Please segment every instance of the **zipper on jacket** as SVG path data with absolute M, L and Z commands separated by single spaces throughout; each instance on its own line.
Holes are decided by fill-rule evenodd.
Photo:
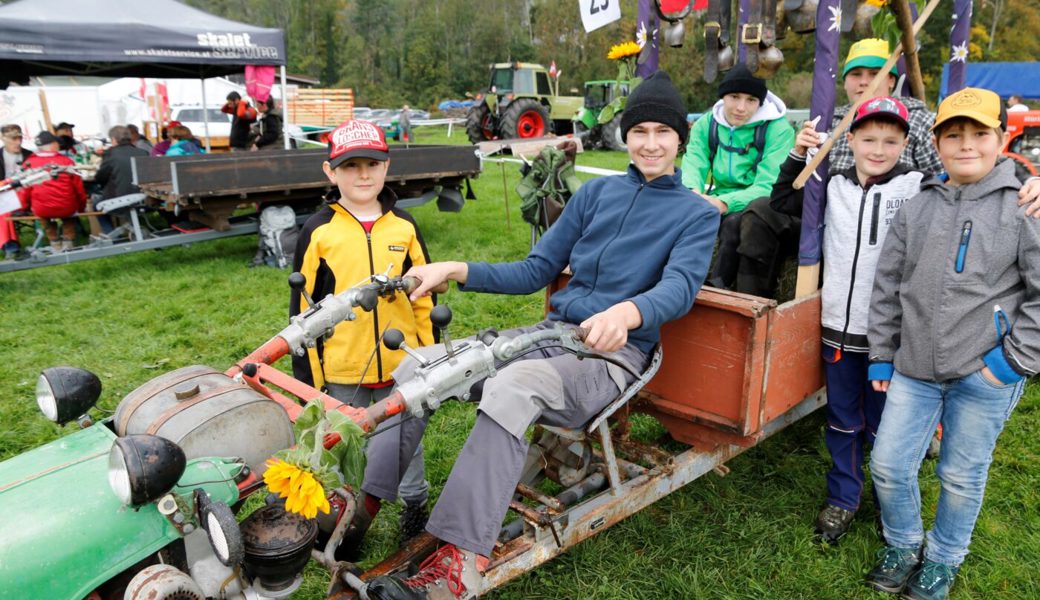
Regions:
M 847 332 L 851 318 L 851 306 L 856 278 L 856 273 L 861 245 L 864 211 L 865 213 L 866 200 L 869 190 L 864 189 L 861 197 L 858 220 L 856 238 L 856 243 L 850 276 L 849 291 L 847 297 L 845 321 L 842 332 L 841 344 L 839 350 L 844 351 Z
M 881 192 L 875 192 L 873 199 L 873 210 L 871 220 L 871 225 L 869 241 L 869 245 L 873 246 L 877 244 L 877 238 L 879 222 L 879 218 L 881 198 Z
M 374 352 L 376 357 L 378 381 L 383 381 L 382 364 L 380 346 L 380 332 L 378 316 L 378 305 L 372 309 L 375 346 Z M 366 230 L 365 234 L 368 252 L 368 256 L 370 268 L 370 277 L 375 275 L 371 232 Z M 362 373 L 362 382 L 365 375 Z

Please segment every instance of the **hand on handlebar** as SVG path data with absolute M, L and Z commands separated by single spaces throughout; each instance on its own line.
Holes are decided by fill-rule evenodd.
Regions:
M 412 266 L 404 277 L 413 277 L 421 281 L 408 297 L 413 301 L 433 293 L 445 293 L 448 289 L 447 281 L 452 280 L 465 284 L 468 273 L 468 266 L 461 262 L 437 262 L 424 265 Z
M 588 331 L 584 341 L 586 346 L 598 352 L 614 352 L 621 349 L 627 342 L 628 331 L 639 327 L 642 323 L 642 317 L 636 305 L 630 301 L 625 301 L 614 305 L 606 310 L 596 314 L 582 322 L 580 326 Z

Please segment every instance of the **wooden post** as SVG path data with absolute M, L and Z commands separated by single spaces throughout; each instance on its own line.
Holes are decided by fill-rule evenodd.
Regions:
M 46 95 L 44 89 L 39 89 L 39 101 L 41 106 L 41 110 L 44 118 L 45 129 L 53 134 L 54 130 L 49 111 Z
M 902 45 L 906 61 L 907 77 L 910 83 L 912 95 L 923 102 L 926 100 L 924 85 L 919 62 L 919 57 L 916 47 L 916 42 L 911 13 L 908 0 L 897 0 L 891 4 L 898 24 L 902 34 Z
M 806 165 L 793 183 L 794 189 L 802 189 L 811 175 L 827 155 L 840 135 L 843 135 L 853 119 L 860 105 L 867 100 L 874 97 L 883 80 L 889 76 L 889 71 L 896 63 L 903 50 L 902 41 L 896 48 L 893 53 L 878 72 L 866 91 L 861 96 L 850 108 L 846 115 L 830 134 L 827 140 L 811 160 Z M 941 0 L 931 0 L 912 27 L 912 33 L 916 35 L 938 5 Z
M 510 214 L 508 202 L 509 193 L 508 192 L 506 175 L 504 162 L 499 162 L 502 176 L 506 220 L 507 226 L 507 230 L 511 230 Z

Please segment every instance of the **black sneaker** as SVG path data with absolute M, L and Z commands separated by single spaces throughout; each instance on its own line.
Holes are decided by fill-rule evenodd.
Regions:
M 850 526 L 855 515 L 855 511 L 849 511 L 833 505 L 827 504 L 819 514 L 816 520 L 815 533 L 820 539 L 826 543 L 831 544 L 835 543 L 846 534 Z
M 918 570 L 908 579 L 901 598 L 905 600 L 947 600 L 959 568 L 932 561 L 926 559 Z
M 887 546 L 878 552 L 879 561 L 866 577 L 867 584 L 872 588 L 879 591 L 890 593 L 898 593 L 902 591 L 910 578 L 921 562 L 921 548 L 898 548 L 891 546 Z
M 418 535 L 424 531 L 429 516 L 426 501 L 410 502 L 406 500 L 399 516 L 399 527 L 400 539 L 402 544 Z

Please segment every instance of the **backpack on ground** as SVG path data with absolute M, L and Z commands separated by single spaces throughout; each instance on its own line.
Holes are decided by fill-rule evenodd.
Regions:
M 293 264 L 294 254 L 299 233 L 299 228 L 296 221 L 296 215 L 290 206 L 282 205 L 278 206 L 269 206 L 263 209 L 260 214 L 258 249 L 250 266 L 265 265 L 278 268 L 288 268 Z
M 545 146 L 530 164 L 525 164 L 522 170 L 523 177 L 516 187 L 516 191 L 521 199 L 521 212 L 524 220 L 532 225 L 532 247 L 539 236 L 555 222 L 562 212 L 566 203 L 582 184 L 574 169 L 574 158 L 577 146 L 572 142 L 562 142 L 559 147 Z

